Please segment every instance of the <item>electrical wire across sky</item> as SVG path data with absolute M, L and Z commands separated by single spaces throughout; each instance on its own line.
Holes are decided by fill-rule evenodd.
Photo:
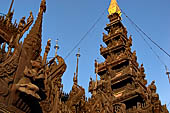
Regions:
M 170 82 L 170 72 L 168 71 L 168 67 L 161 58 L 155 50 L 154 52 L 154 50 L 151 46 L 147 41 L 145 38 L 145 37 L 149 39 L 147 40 L 149 40 L 157 47 L 170 58 L 170 54 L 167 52 L 159 45 L 154 41 L 151 39 L 152 38 L 148 36 L 135 22 L 128 16 L 127 15 L 121 8 L 121 11 L 130 22 L 135 29 L 137 31 L 141 38 L 142 38 L 149 48 L 157 58 L 160 62 L 163 66 L 164 65 L 166 72 L 167 76 L 168 74 L 169 84 Z

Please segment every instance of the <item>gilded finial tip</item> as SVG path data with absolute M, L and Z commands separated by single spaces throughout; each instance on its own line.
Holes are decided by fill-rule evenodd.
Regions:
M 115 13 L 118 13 L 120 17 L 121 15 L 121 11 L 116 0 L 111 0 L 110 5 L 108 9 L 109 15 L 111 15 Z

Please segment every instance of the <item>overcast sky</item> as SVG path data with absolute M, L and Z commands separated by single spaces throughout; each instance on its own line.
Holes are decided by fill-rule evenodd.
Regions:
M 52 38 L 52 47 L 50 52 L 49 57 L 53 57 L 55 53 L 54 47 L 55 45 L 55 40 L 59 38 L 59 44 L 60 48 L 58 54 L 65 58 L 71 50 L 90 28 L 101 15 L 105 10 L 105 13 L 100 20 L 93 29 L 76 49 L 70 55 L 65 61 L 67 65 L 67 69 L 63 76 L 64 91 L 67 92 L 71 91 L 73 77 L 76 67 L 76 54 L 79 47 L 80 49 L 80 54 L 81 54 L 79 66 L 78 83 L 85 88 L 87 97 L 91 96 L 88 92 L 88 87 L 90 76 L 95 80 L 94 65 L 94 61 L 96 58 L 100 62 L 104 61 L 103 57 L 100 54 L 100 44 L 106 45 L 102 41 L 102 32 L 105 32 L 104 28 L 109 22 L 107 18 L 108 13 L 106 9 L 109 7 L 110 0 L 47 0 L 47 10 L 44 16 L 43 24 L 42 49 L 43 49 L 42 53 L 44 53 L 44 49 L 48 38 Z M 157 43 L 168 52 L 170 53 L 170 15 L 170 0 L 119 0 L 118 3 L 121 9 L 138 25 Z M 170 103 L 170 86 L 167 75 L 165 73 L 165 68 L 162 64 L 152 52 L 145 43 L 128 20 L 123 14 L 122 16 L 122 22 L 128 31 L 128 36 L 132 34 L 133 44 L 132 50 L 136 50 L 139 64 L 143 63 L 145 68 L 145 72 L 147 76 L 148 83 L 151 83 L 152 80 L 156 80 L 157 92 L 159 93 L 162 104 Z M 14 5 L 15 12 L 14 15 L 14 19 L 17 19 L 17 22 L 24 16 L 28 17 L 31 10 L 35 18 L 38 13 L 39 7 L 41 0 L 15 0 Z M 149 43 L 166 65 L 170 68 L 170 58 L 148 41 Z M 9 7 L 12 0 L 0 0 L 0 13 L 7 13 Z M 170 111 L 170 104 L 168 107 Z

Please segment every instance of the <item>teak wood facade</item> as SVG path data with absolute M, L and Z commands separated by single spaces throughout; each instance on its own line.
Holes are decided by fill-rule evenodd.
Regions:
M 47 62 L 47 56 L 50 49 L 51 42 L 48 40 L 45 50 L 44 57 L 40 56 L 41 50 L 41 38 L 43 13 L 46 11 L 46 1 L 42 0 L 41 3 L 39 12 L 34 24 L 25 39 L 23 43 L 18 42 L 33 23 L 34 18 L 31 11 L 29 17 L 25 22 L 25 17 L 22 18 L 19 23 L 12 23 L 13 13 L 11 10 L 13 2 L 12 3 L 8 13 L 6 16 L 0 16 L 0 88 L 0 113 L 169 113 L 165 105 L 161 105 L 161 101 L 159 100 L 159 96 L 156 92 L 155 80 L 146 88 L 147 81 L 145 78 L 144 68 L 142 64 L 140 67 L 137 61 L 136 51 L 132 52 L 131 50 L 132 42 L 132 36 L 128 38 L 126 29 L 121 22 L 120 14 L 116 12 L 112 13 L 108 16 L 110 23 L 106 25 L 107 34 L 103 33 L 103 42 L 108 46 L 104 48 L 101 44 L 100 53 L 106 60 L 102 63 L 95 62 L 95 72 L 100 76 L 100 80 L 93 81 L 90 77 L 89 87 L 89 91 L 93 95 L 88 99 L 85 98 L 85 89 L 77 84 L 77 73 L 75 73 L 73 80 L 74 83 L 69 94 L 65 94 L 62 89 L 63 86 L 61 78 L 66 69 L 66 65 L 63 58 L 56 54 L 56 57 Z M 5 48 L 8 43 L 8 52 Z M 77 54 L 77 59 L 78 61 L 79 54 Z M 58 63 L 54 60 L 57 59 Z

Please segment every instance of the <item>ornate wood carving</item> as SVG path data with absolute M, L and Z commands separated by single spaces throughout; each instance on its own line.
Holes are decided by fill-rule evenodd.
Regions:
M 89 87 L 89 91 L 92 95 L 88 100 L 85 96 L 85 92 L 84 88 L 78 85 L 77 75 L 78 67 L 73 79 L 74 84 L 73 84 L 71 92 L 67 94 L 63 91 L 62 77 L 67 67 L 64 60 L 61 56 L 57 55 L 47 62 L 47 57 L 50 50 L 51 40 L 48 40 L 43 58 L 41 55 L 41 44 L 42 36 L 41 38 L 43 14 L 46 10 L 46 1 L 42 0 L 40 6 L 40 10 L 33 26 L 24 40 L 24 44 L 18 42 L 33 23 L 34 18 L 32 12 L 30 12 L 30 16 L 25 21 L 26 17 L 23 17 L 18 24 L 11 21 L 13 17 L 13 11 L 11 11 L 13 0 L 9 11 L 6 16 L 0 16 L 0 87 L 0 112 L 3 113 L 169 113 L 167 109 L 166 105 L 161 106 L 161 101 L 159 100 L 159 96 L 156 92 L 155 80 L 146 88 L 147 81 L 145 80 L 145 76 L 143 64 L 139 67 L 137 61 L 136 51 L 131 52 L 132 40 L 131 36 L 127 39 L 127 31 L 121 22 L 121 17 L 116 13 L 108 16 L 110 22 L 105 29 L 108 33 L 103 35 L 103 40 L 107 47 L 101 46 L 100 51 L 105 60 L 102 64 L 95 61 L 95 70 L 96 74 L 100 75 L 100 79 L 95 81 L 90 78 Z M 5 48 L 9 49 L 7 52 Z

